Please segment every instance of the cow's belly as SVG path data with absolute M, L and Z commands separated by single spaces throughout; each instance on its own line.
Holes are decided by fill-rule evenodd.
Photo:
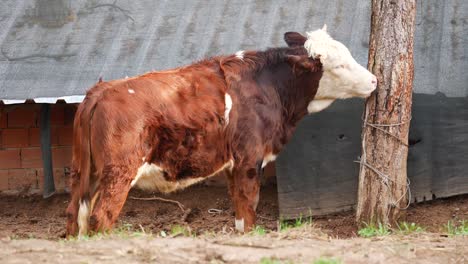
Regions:
M 169 181 L 165 179 L 164 174 L 164 169 L 154 164 L 150 164 L 146 162 L 139 168 L 136 175 L 131 184 L 132 187 L 136 187 L 145 190 L 157 191 L 165 193 L 169 193 L 178 190 L 182 189 L 216 175 L 226 169 L 232 169 L 234 163 L 232 159 L 219 168 L 208 175 L 201 177 L 194 178 L 190 178 L 174 181 Z

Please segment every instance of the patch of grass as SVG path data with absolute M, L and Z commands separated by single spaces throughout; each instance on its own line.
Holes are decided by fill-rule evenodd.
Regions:
M 98 240 L 113 237 L 126 238 L 130 238 L 139 237 L 147 235 L 153 235 L 150 233 L 146 233 L 142 226 L 139 227 L 141 231 L 137 231 L 134 229 L 132 224 L 127 223 L 123 223 L 110 231 L 100 232 L 90 235 L 77 236 L 63 239 L 64 242 L 74 242 L 81 241 Z
M 109 233 L 113 233 L 118 234 L 121 233 L 128 233 L 133 231 L 133 225 L 129 223 L 124 223 L 118 226 Z
M 18 240 L 22 238 L 18 235 L 16 234 L 15 234 L 11 235 L 8 237 L 12 240 Z
M 320 258 L 316 260 L 312 263 L 315 264 L 340 264 L 342 263 L 341 260 L 333 258 Z
M 291 261 L 284 261 L 274 258 L 267 258 L 265 257 L 260 260 L 260 264 L 293 264 L 293 262 Z
M 391 233 L 390 230 L 387 225 L 381 224 L 383 223 L 378 223 L 378 225 L 376 225 L 373 223 L 369 224 L 365 223 L 365 227 L 359 230 L 358 233 L 359 236 L 367 238 L 377 236 L 385 236 L 390 234 Z
M 132 224 L 127 223 L 123 223 L 116 228 L 106 233 L 99 233 L 105 236 L 110 236 L 115 235 L 122 238 L 139 237 L 145 235 L 146 235 L 146 233 L 143 228 L 143 227 L 140 226 L 141 230 L 136 231 Z
M 252 235 L 257 235 L 262 236 L 266 234 L 267 232 L 267 230 L 262 226 L 257 226 L 259 225 L 255 226 L 253 230 L 248 233 Z
M 424 232 L 425 230 L 424 228 L 419 225 L 415 223 L 402 222 L 397 224 L 398 230 L 401 233 L 406 235 L 407 234 L 417 233 Z
M 468 235 L 468 221 L 466 220 L 461 220 L 458 225 L 454 223 L 452 222 L 454 221 L 447 221 L 449 222 L 445 225 L 445 229 L 447 233 L 451 236 L 460 235 Z
M 280 220 L 279 227 L 279 231 L 285 231 L 291 228 L 298 228 L 307 225 L 312 225 L 312 217 L 304 217 L 300 216 L 300 217 L 294 220 L 283 220 L 285 219 Z
M 214 238 L 218 235 L 215 231 L 211 230 L 206 230 L 208 231 L 205 231 L 200 235 L 205 236 L 210 238 Z
M 171 236 L 180 236 L 178 235 L 187 236 L 191 236 L 192 234 L 191 229 L 190 231 L 187 227 L 179 225 L 174 225 L 173 227 L 172 225 L 170 232 Z

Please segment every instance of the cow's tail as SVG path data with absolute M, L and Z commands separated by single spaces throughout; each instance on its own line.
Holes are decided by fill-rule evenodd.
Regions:
M 90 215 L 93 209 L 93 203 L 91 203 L 91 193 L 92 189 L 90 184 L 92 156 L 91 151 L 91 132 L 92 120 L 97 100 L 91 97 L 83 103 L 84 108 L 79 117 L 78 115 L 78 129 L 77 130 L 79 134 L 74 136 L 81 136 L 79 141 L 77 153 L 79 153 L 79 160 L 76 161 L 79 167 L 80 180 L 79 185 L 80 185 L 79 192 L 79 207 L 77 219 L 77 222 L 79 230 L 79 236 L 86 235 L 89 230 L 89 221 Z

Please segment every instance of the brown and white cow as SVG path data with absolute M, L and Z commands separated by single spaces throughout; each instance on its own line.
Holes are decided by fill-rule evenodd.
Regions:
M 76 114 L 74 124 L 71 190 L 71 200 L 67 210 L 67 235 L 83 234 L 110 229 L 116 220 L 131 187 L 168 192 L 184 188 L 223 171 L 228 173 L 229 189 L 235 211 L 235 226 L 238 231 L 250 230 L 255 223 L 256 217 L 255 212 L 259 198 L 259 181 L 264 165 L 273 160 L 290 138 L 298 123 L 306 114 L 320 111 L 328 106 L 336 99 L 355 97 L 367 97 L 376 87 L 376 77 L 356 63 L 345 46 L 331 38 L 323 28 L 309 33 L 307 38 L 298 33 L 289 32 L 284 35 L 288 47 L 269 49 L 265 51 L 239 51 L 235 55 L 215 57 L 187 66 L 168 71 L 152 72 L 132 78 L 98 83 L 88 91 Z

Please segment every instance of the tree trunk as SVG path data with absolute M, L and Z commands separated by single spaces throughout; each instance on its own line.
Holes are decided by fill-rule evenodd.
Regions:
M 413 41 L 416 9 L 416 0 L 372 0 L 371 30 L 370 39 L 368 68 L 375 74 L 378 80 L 378 88 L 366 102 L 362 135 L 362 152 L 360 163 L 358 198 L 356 217 L 357 222 L 392 224 L 396 222 L 400 216 L 401 209 L 407 207 L 409 187 L 407 183 L 407 173 L 408 135 L 411 116 L 413 72 Z

